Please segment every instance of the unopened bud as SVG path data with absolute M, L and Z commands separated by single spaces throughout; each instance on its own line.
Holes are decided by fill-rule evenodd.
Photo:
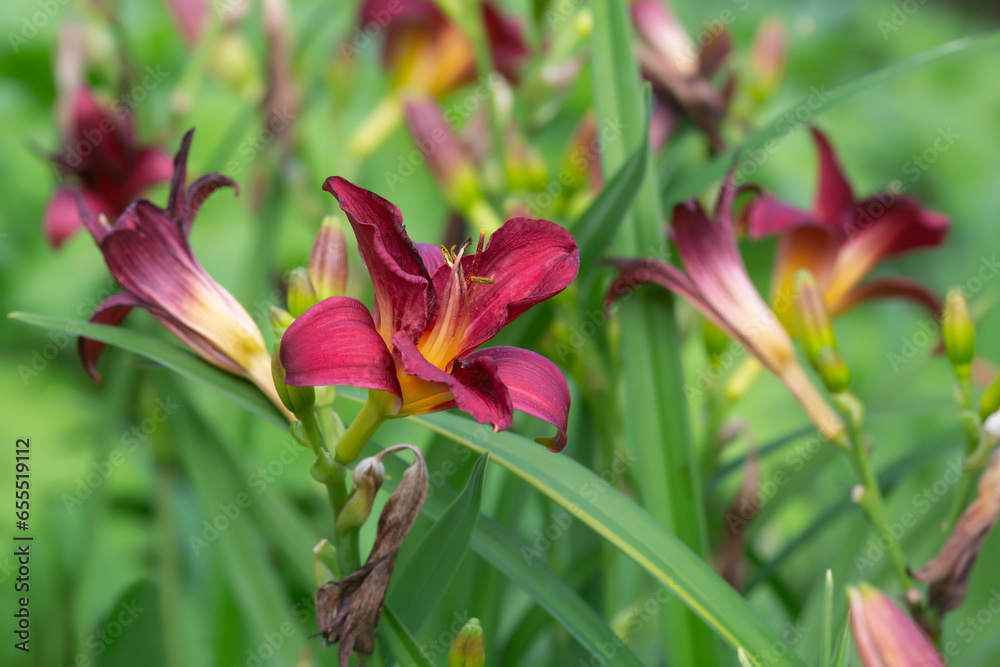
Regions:
M 975 332 L 974 325 L 968 304 L 960 289 L 956 288 L 949 291 L 945 300 L 942 317 L 942 333 L 947 354 L 959 378 L 966 379 L 971 375 L 971 362 L 973 358 L 975 349 Z
M 275 341 L 272 357 L 272 376 L 277 393 L 281 401 L 286 408 L 302 420 L 302 415 L 308 415 L 312 410 L 315 400 L 315 391 L 313 387 L 303 387 L 286 385 L 284 381 L 286 374 L 280 360 L 280 341 Z
M 450 649 L 448 659 L 448 667 L 483 667 L 485 660 L 485 641 L 482 628 L 478 619 L 473 618 L 468 621 L 455 638 Z
M 850 383 L 850 374 L 849 369 L 839 354 L 833 349 L 829 347 L 823 347 L 819 351 L 815 366 L 828 391 L 835 394 L 846 391 Z
M 705 347 L 710 359 L 714 360 L 720 357 L 727 350 L 729 343 L 729 338 L 725 332 L 710 320 L 704 318 L 702 329 L 702 336 Z
M 326 216 L 323 221 L 314 243 L 309 261 L 308 272 L 312 286 L 315 291 L 315 299 L 319 301 L 332 296 L 341 296 L 345 294 L 348 271 L 346 243 L 342 227 L 335 216 Z
M 373 456 L 359 461 L 352 474 L 352 478 L 355 489 L 338 515 L 336 522 L 337 530 L 342 533 L 346 533 L 363 525 L 370 515 L 376 495 L 382 484 L 385 476 L 384 464 Z
M 830 323 L 824 299 L 811 273 L 801 269 L 795 276 L 795 310 L 796 328 L 804 351 L 813 368 L 817 368 L 820 351 L 825 348 L 836 351 L 836 343 L 832 327 Z
M 755 36 L 751 47 L 750 66 L 750 90 L 758 102 L 766 98 L 775 91 L 781 81 L 785 69 L 788 41 L 787 32 L 782 22 L 777 19 L 767 19 L 761 23 Z
M 275 306 L 271 306 L 268 312 L 268 320 L 276 337 L 280 338 L 291 324 L 294 322 L 295 318 L 285 309 Z
M 890 664 L 907 665 L 920 665 L 928 667 L 944 667 L 945 663 L 930 640 L 917 623 L 885 594 L 863 582 L 857 587 L 848 588 L 850 619 L 856 646 L 862 662 L 865 666 Z
M 325 539 L 323 539 L 314 547 L 313 552 L 315 556 L 314 563 L 314 569 L 317 581 L 317 585 L 321 587 L 325 583 L 330 580 L 339 578 L 339 567 L 338 554 L 336 548 Z
M 298 317 L 317 302 L 317 297 L 308 272 L 305 268 L 300 267 L 290 272 L 288 279 L 288 289 L 287 294 L 288 310 L 293 317 Z

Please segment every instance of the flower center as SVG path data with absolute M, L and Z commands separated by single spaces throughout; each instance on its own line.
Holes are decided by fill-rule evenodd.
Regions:
M 461 246 L 448 248 L 441 245 L 442 253 L 450 270 L 449 280 L 445 289 L 438 293 L 439 302 L 438 315 L 431 329 L 423 335 L 417 345 L 424 357 L 438 368 L 447 371 L 459 351 L 459 347 L 471 317 L 472 305 L 478 284 L 493 284 L 493 279 L 474 275 L 480 254 L 483 250 L 485 239 L 485 230 L 481 230 L 477 250 L 469 270 L 470 275 L 466 275 L 462 265 L 462 258 L 472 242 L 472 238 L 467 239 Z

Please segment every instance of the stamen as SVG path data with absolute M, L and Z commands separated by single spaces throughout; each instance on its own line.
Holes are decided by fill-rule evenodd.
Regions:
M 467 279 L 471 282 L 482 284 L 494 284 L 494 279 L 490 278 L 475 276 L 471 276 Z

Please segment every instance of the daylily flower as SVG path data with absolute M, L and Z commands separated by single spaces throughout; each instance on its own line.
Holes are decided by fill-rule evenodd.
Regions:
M 413 243 L 406 233 L 399 210 L 388 201 L 341 178 L 331 176 L 323 187 L 337 198 L 357 237 L 359 250 L 372 280 L 375 296 L 374 317 L 362 303 L 352 298 L 336 296 L 323 300 L 296 319 L 283 336 L 280 353 L 288 385 L 344 385 L 370 389 L 369 400 L 337 446 L 336 457 L 341 462 L 352 461 L 383 419 L 458 408 L 499 430 L 510 427 L 514 408 L 556 425 L 556 436 L 537 440 L 557 452 L 565 445 L 570 395 L 563 375 L 551 361 L 529 350 L 503 346 L 476 350 L 522 313 L 563 290 L 577 275 L 580 252 L 568 231 L 546 220 L 511 218 L 486 243 L 482 233 L 476 254 L 467 254 L 471 241 L 450 249 Z
M 427 94 L 440 98 L 475 79 L 477 73 L 474 44 L 458 25 L 448 17 L 431 0 L 366 0 L 362 6 L 354 44 L 344 43 L 342 49 L 348 58 L 352 58 L 360 39 L 369 39 L 368 33 L 374 30 L 384 32 L 383 62 L 391 77 L 391 92 L 373 111 L 351 139 L 350 148 L 356 155 L 365 155 L 378 147 L 401 118 L 400 99 L 413 94 Z M 494 67 L 511 82 L 516 82 L 522 64 L 528 53 L 519 22 L 503 17 L 491 2 L 482 2 L 482 19 Z M 484 85 L 492 88 L 499 84 L 484 77 Z M 489 74 L 500 81 L 500 76 Z
M 734 79 L 730 76 L 720 88 L 711 81 L 729 56 L 732 46 L 728 33 L 724 30 L 717 34 L 710 34 L 700 48 L 696 47 L 674 14 L 662 0 L 638 0 L 630 5 L 632 21 L 639 38 L 636 49 L 644 77 L 651 82 L 656 99 L 650 132 L 653 143 L 658 150 L 670 138 L 681 118 L 687 116 L 706 134 L 713 151 L 718 152 L 724 148 L 719 126 L 730 100 Z
M 865 667 L 944 667 L 945 663 L 927 637 L 915 622 L 885 594 L 866 583 L 848 589 L 850 605 L 850 616 L 854 639 L 860 658 Z
M 794 324 L 790 297 L 795 274 L 800 269 L 808 269 L 815 277 L 824 294 L 826 304 L 831 314 L 836 315 L 867 299 L 885 297 L 900 297 L 910 299 L 936 312 L 940 309 L 940 300 L 926 288 L 911 280 L 897 277 L 873 280 L 859 286 L 862 280 L 883 258 L 923 247 L 941 245 L 950 223 L 943 215 L 921 208 L 916 199 L 891 192 L 857 202 L 826 136 L 814 127 L 812 131 L 819 157 L 819 182 L 812 210 L 803 212 L 765 193 L 749 205 L 746 214 L 747 234 L 754 239 L 776 234 L 780 236 L 777 259 L 772 279 L 771 299 L 783 324 L 794 334 Z
M 201 267 L 189 246 L 188 236 L 196 214 L 208 196 L 222 186 L 238 187 L 229 177 L 214 173 L 200 177 L 185 189 L 187 157 L 193 133 L 193 129 L 185 135 L 176 157 L 167 208 L 163 210 L 146 200 L 135 201 L 111 226 L 104 214 L 96 215 L 84 198 L 79 199 L 80 216 L 99 247 L 114 278 L 124 289 L 99 305 L 89 319 L 93 323 L 119 325 L 133 308 L 145 308 L 172 333 L 205 360 L 226 371 L 247 377 L 281 409 L 272 378 L 270 357 L 259 329 L 244 308 Z M 105 343 L 81 337 L 77 346 L 84 367 L 95 381 L 101 380 L 95 366 Z
M 361 30 L 379 25 L 385 32 L 383 59 L 386 68 L 392 72 L 394 87 L 424 91 L 436 95 L 443 95 L 475 78 L 475 51 L 471 40 L 430 0 L 366 0 L 361 8 L 360 23 Z M 495 67 L 510 81 L 516 81 L 527 50 L 520 26 L 516 20 L 505 18 L 492 3 L 482 3 L 483 19 Z
M 94 215 L 102 214 L 115 218 L 147 188 L 170 179 L 172 171 L 169 155 L 156 148 L 137 146 L 134 141 L 131 119 L 126 108 L 120 104 L 113 109 L 100 105 L 85 87 L 79 85 L 71 93 L 73 101 L 67 125 L 64 129 L 65 151 L 61 154 L 50 157 L 61 175 L 71 175 L 76 183 L 61 186 L 48 205 L 44 220 L 44 232 L 51 245 L 58 247 L 83 224 L 75 199 L 78 185 L 85 202 Z
M 614 262 L 620 272 L 608 291 L 608 304 L 642 284 L 653 283 L 678 294 L 753 355 L 786 385 L 824 436 L 830 440 L 836 439 L 843 430 L 843 423 L 818 392 L 799 363 L 790 337 L 751 282 L 736 242 L 731 213 L 735 192 L 731 172 L 721 190 L 714 218 L 709 218 L 695 199 L 678 205 L 673 210 L 671 229 L 678 253 L 687 272 L 657 258 L 620 259 Z

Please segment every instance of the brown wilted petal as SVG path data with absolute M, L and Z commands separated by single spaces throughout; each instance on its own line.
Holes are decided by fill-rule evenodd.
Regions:
M 757 450 L 749 431 L 745 431 L 747 439 L 747 454 L 744 466 L 744 480 L 725 516 L 726 534 L 717 560 L 716 571 L 737 591 L 742 590 L 746 575 L 746 562 L 744 554 L 748 526 L 760 509 L 754 503 L 754 498 L 758 490 L 760 477 Z
M 978 483 L 978 497 L 965 509 L 938 555 L 913 576 L 917 580 L 929 584 L 929 605 L 940 609 L 942 613 L 958 608 L 964 600 L 970 574 L 987 536 L 996 523 L 1000 512 L 1000 452 L 994 452 Z
M 401 482 L 387 501 L 378 522 L 376 539 L 364 566 L 343 579 L 326 583 L 317 592 L 315 598 L 317 623 L 326 646 L 339 642 L 338 659 L 341 667 L 348 667 L 351 654 L 354 650 L 364 654 L 371 654 L 374 649 L 374 640 L 390 579 L 401 544 L 411 529 L 426 499 L 428 491 L 428 473 L 421 450 L 411 445 L 399 445 L 384 450 L 374 457 L 380 462 L 382 457 L 406 449 L 413 451 L 415 459 L 403 474 Z

